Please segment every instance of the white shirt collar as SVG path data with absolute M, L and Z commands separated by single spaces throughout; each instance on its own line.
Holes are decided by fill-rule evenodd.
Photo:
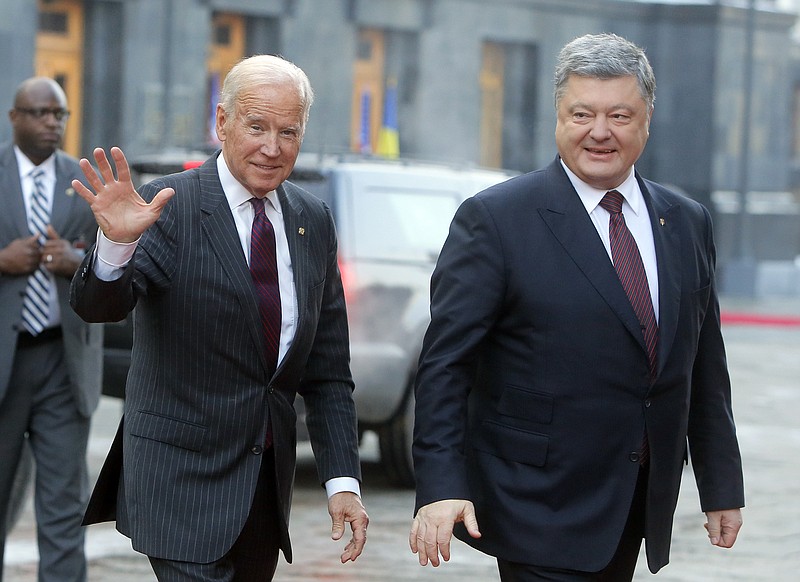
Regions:
M 37 168 L 43 171 L 46 180 L 55 182 L 55 154 L 50 155 L 47 159 L 37 166 L 25 155 L 17 145 L 14 145 L 14 150 L 21 178 L 25 178 L 29 177 L 33 170 Z
M 585 207 L 588 214 L 590 214 L 594 211 L 608 190 L 601 190 L 593 187 L 583 181 L 560 160 L 562 166 Z M 644 205 L 644 203 L 638 183 L 635 177 L 634 169 L 632 166 L 630 172 L 623 182 L 614 189 L 621 193 L 633 212 L 638 216 Z
M 217 156 L 217 168 L 220 182 L 231 209 L 234 209 L 248 202 L 253 196 L 233 175 L 227 165 L 222 152 Z M 280 201 L 276 191 L 273 190 L 267 193 L 266 198 L 279 215 L 281 211 Z

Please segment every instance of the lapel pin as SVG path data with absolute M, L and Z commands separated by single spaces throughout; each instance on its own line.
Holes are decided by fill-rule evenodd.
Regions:
M 659 222 L 661 226 L 664 226 L 665 224 L 665 219 L 663 218 L 659 218 Z
M 76 193 L 75 192 L 74 188 L 70 187 L 65 190 L 65 194 L 68 196 L 72 196 Z
M 304 227 L 300 227 L 299 229 L 298 227 L 298 234 L 302 236 L 305 234 L 305 230 Z

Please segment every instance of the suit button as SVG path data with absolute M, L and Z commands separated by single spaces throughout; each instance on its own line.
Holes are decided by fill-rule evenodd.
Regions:
M 629 455 L 629 459 L 631 462 L 638 463 L 640 460 L 640 454 L 637 452 L 631 452 Z
M 644 405 L 647 409 L 648 408 L 651 406 L 651 401 L 652 400 L 649 399 L 645 400 Z
M 274 387 L 269 387 L 268 389 L 268 393 L 270 394 L 274 393 Z
M 251 453 L 255 454 L 253 455 L 258 455 L 262 454 L 263 450 L 262 446 L 256 445 L 251 448 Z

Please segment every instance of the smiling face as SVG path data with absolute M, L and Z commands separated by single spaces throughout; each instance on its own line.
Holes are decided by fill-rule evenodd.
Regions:
M 642 96 L 636 78 L 632 76 L 604 79 L 572 75 L 568 80 L 558 105 L 555 136 L 559 153 L 566 166 L 586 183 L 598 189 L 608 190 L 619 186 L 629 174 L 631 168 L 643 151 L 649 135 L 649 125 L 652 111 Z
M 226 162 L 233 176 L 254 196 L 262 197 L 279 186 L 290 174 L 298 156 L 303 134 L 303 110 L 297 88 L 290 81 L 281 83 L 265 84 L 242 90 L 237 99 L 233 112 L 227 112 L 220 106 L 216 107 L 216 133 L 222 144 L 222 151 Z

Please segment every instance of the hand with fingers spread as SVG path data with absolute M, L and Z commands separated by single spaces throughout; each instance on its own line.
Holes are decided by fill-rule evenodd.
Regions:
M 362 552 L 366 541 L 366 536 L 369 518 L 359 496 L 351 492 L 341 492 L 331 496 L 328 503 L 329 512 L 332 520 L 332 530 L 331 537 L 335 542 L 343 537 L 345 529 L 345 523 L 349 523 L 352 531 L 352 536 L 340 558 L 342 563 L 356 560 Z
M 435 567 L 440 565 L 439 554 L 445 562 L 450 560 L 450 543 L 455 523 L 463 522 L 469 534 L 474 538 L 480 538 L 481 534 L 479 530 L 473 503 L 467 500 L 455 499 L 435 502 L 421 507 L 414 519 L 409 537 L 409 543 L 412 552 L 418 555 L 420 565 L 424 566 L 429 563 Z
M 176 192 L 171 188 L 166 188 L 157 193 L 150 203 L 145 202 L 134 188 L 128 163 L 121 149 L 113 146 L 110 151 L 116 170 L 116 176 L 104 150 L 98 147 L 92 152 L 98 168 L 99 176 L 87 159 L 80 160 L 80 165 L 91 189 L 78 180 L 73 180 L 72 185 L 76 191 L 90 206 L 97 222 L 105 236 L 111 240 L 120 243 L 128 243 L 137 240 L 145 230 L 157 220 L 167 202 Z

